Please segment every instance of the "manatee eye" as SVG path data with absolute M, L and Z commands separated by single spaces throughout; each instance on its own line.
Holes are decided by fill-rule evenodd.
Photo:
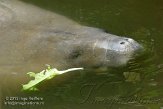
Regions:
M 82 55 L 83 51 L 79 49 L 80 50 L 75 50 L 70 53 L 69 58 L 74 59 L 75 59 Z
M 124 42 L 120 42 L 121 45 L 122 43 L 122 45 L 126 43 Z

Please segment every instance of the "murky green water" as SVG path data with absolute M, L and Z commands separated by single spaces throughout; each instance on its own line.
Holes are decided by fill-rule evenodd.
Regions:
M 47 1 L 43 0 L 23 0 L 32 3 L 41 7 L 55 12 L 66 16 L 84 25 L 96 27 L 104 29 L 109 32 L 117 35 L 130 37 L 138 41 L 143 44 L 147 52 L 141 56 L 136 59 L 129 62 L 127 66 L 120 68 L 110 68 L 107 70 L 101 69 L 94 71 L 74 72 L 60 76 L 55 79 L 42 84 L 40 87 L 41 91 L 33 93 L 26 93 L 18 91 L 13 92 L 4 88 L 7 86 L 2 86 L 3 88 L 1 96 L 3 97 L 3 101 L 9 98 L 5 97 L 11 97 L 15 96 L 20 98 L 29 99 L 29 97 L 40 97 L 44 100 L 37 100 L 40 102 L 44 102 L 44 104 L 19 106 L 5 105 L 2 102 L 1 107 L 4 109 L 72 109 L 163 109 L 163 64 L 163 57 L 162 59 L 163 51 L 163 0 L 51 0 Z M 21 83 L 21 80 L 14 80 L 16 81 Z M 9 85 L 14 86 L 14 83 Z M 19 88 L 14 90 L 20 90 Z M 37 101 L 36 99 L 32 101 Z M 5 80 L 6 83 L 8 80 Z

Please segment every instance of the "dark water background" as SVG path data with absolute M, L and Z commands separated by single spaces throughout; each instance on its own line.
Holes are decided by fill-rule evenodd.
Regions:
M 130 37 L 134 39 L 143 44 L 146 50 L 146 53 L 136 59 L 129 62 L 127 66 L 119 68 L 110 68 L 107 70 L 103 69 L 95 70 L 97 71 L 73 72 L 68 74 L 62 75 L 39 86 L 41 91 L 37 92 L 33 92 L 29 93 L 19 92 L 12 94 L 12 92 L 8 91 L 11 94 L 3 96 L 3 100 L 1 104 L 2 109 L 163 109 L 163 51 L 163 0 L 47 0 L 23 0 L 26 2 L 34 4 L 42 8 L 53 11 L 62 15 L 64 15 L 78 22 L 83 25 L 91 26 L 101 28 L 113 34 Z M 44 105 L 40 105 L 32 106 L 34 105 L 19 106 L 3 105 L 3 101 L 5 100 L 7 96 L 10 97 L 14 96 L 25 97 L 42 97 L 43 99 Z M 7 90 L 2 91 L 7 93 Z M 17 81 L 21 83 L 21 80 Z

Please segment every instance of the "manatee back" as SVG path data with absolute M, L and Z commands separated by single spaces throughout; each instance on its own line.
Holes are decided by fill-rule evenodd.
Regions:
M 7 25 L 11 24 L 12 20 L 13 21 L 15 13 L 14 15 L 14 13 L 11 9 L 5 6 L 3 1 L 1 0 L 0 1 L 0 26 L 1 28 Z
M 31 4 L 25 3 L 19 0 L 0 0 L 0 23 L 3 22 L 7 22 L 7 25 L 11 20 L 15 22 L 17 23 L 15 24 L 21 23 L 21 25 L 40 26 L 52 26 L 54 28 L 59 28 L 63 29 L 68 27 L 69 29 L 73 25 L 74 28 L 74 25 L 78 25 L 78 23 L 71 20 L 66 17 L 50 11 L 46 10 L 43 9 L 35 6 Z M 2 20 L 6 19 L 5 20 L 5 21 Z M 1 17 L 2 16 L 4 17 Z

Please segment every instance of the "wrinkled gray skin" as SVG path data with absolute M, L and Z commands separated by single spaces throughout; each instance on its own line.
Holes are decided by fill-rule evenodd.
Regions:
M 108 66 L 119 66 L 124 65 L 132 58 L 136 51 L 140 49 L 141 47 L 137 42 L 130 38 L 116 36 L 105 32 L 100 29 L 95 28 L 91 27 L 83 26 L 65 17 L 39 8 L 16 0 L 0 0 L 0 66 L 0 70 L 9 69 L 13 71 L 21 71 L 24 67 L 31 70 L 32 69 L 40 68 L 46 64 L 49 64 L 55 67 L 64 69 L 69 67 L 85 67 Z

